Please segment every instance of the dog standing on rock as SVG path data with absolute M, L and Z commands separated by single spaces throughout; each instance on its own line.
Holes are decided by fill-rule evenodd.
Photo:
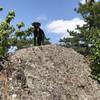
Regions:
M 44 40 L 45 36 L 44 31 L 40 28 L 41 24 L 38 22 L 34 22 L 33 21 L 32 26 L 34 26 L 34 31 L 33 29 L 34 37 L 34 46 L 38 45 L 39 46 L 44 44 Z

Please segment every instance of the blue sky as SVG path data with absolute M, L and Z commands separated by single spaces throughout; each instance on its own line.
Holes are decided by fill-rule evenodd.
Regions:
M 79 0 L 0 0 L 0 7 L 1 5 L 4 9 L 3 12 L 0 12 L 0 19 L 4 18 L 9 10 L 13 9 L 16 13 L 16 16 L 12 23 L 15 25 L 17 22 L 21 21 L 25 22 L 26 28 L 31 25 L 32 22 L 35 21 L 40 21 L 47 37 L 49 37 L 53 43 L 57 43 L 60 37 L 61 38 L 65 36 L 69 36 L 68 35 L 67 31 L 66 33 L 67 27 L 70 29 L 70 28 L 74 29 L 77 22 L 81 25 L 84 23 L 81 19 L 80 15 L 78 15 L 75 11 L 74 13 L 74 9 L 78 4 Z M 73 27 L 68 27 L 70 25 L 70 26 L 73 25 L 74 23 L 74 26 Z M 64 25 L 64 29 L 63 27 Z

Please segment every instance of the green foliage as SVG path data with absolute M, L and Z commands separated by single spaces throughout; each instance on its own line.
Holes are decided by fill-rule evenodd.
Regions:
M 19 28 L 17 29 L 19 29 L 25 26 L 24 22 L 20 22 L 15 25 Z
M 69 48 L 72 48 L 78 52 L 84 55 L 86 55 L 89 54 L 90 47 L 88 45 L 89 44 L 89 41 L 86 39 L 85 34 L 86 32 L 82 32 L 84 29 L 81 28 L 82 30 L 79 33 L 74 31 L 68 31 L 70 35 L 70 37 L 64 38 L 63 39 L 60 39 L 59 43 L 60 42 L 60 45 L 64 46 Z M 79 27 L 78 27 L 79 28 Z M 81 32 L 82 32 L 82 33 Z
M 91 56 L 92 58 L 92 62 L 91 65 L 93 78 L 99 81 L 100 83 L 100 29 L 93 29 L 94 34 L 92 38 L 93 47 L 91 51 L 91 55 L 92 54 Z
M 24 31 L 16 30 L 16 33 L 15 31 L 17 38 L 18 36 L 21 40 L 22 38 L 25 34 L 25 32 Z
M 21 39 L 23 40 L 17 40 L 16 47 L 17 45 L 18 49 L 26 48 L 31 46 L 33 43 L 33 39 L 29 40 L 27 40 Z
M 10 24 L 10 23 L 15 16 L 15 12 L 11 10 L 12 11 L 9 11 L 6 17 L 0 24 L 0 57 L 4 57 L 7 53 L 8 47 L 10 44 L 10 38 L 11 40 L 10 36 L 15 30 L 13 26 L 11 25 Z
M 45 38 L 44 41 L 44 45 L 51 44 L 50 39 L 51 38 Z
M 62 40 L 61 38 L 60 41 L 59 41 L 61 46 L 64 46 L 68 48 L 72 47 L 72 40 L 69 36 L 69 38 L 65 38 L 65 36 Z
M 6 20 L 7 23 L 10 23 L 12 20 L 13 18 L 14 20 L 15 14 L 16 13 L 12 10 L 11 9 L 8 13 L 8 15 L 7 15 L 5 20 Z
M 32 38 L 28 38 L 31 37 L 32 33 L 32 27 L 27 28 L 29 29 L 24 30 L 20 29 L 25 26 L 24 22 L 20 22 L 15 25 L 18 27 L 18 30 L 15 31 L 16 38 L 17 40 L 16 45 L 18 48 L 19 49 L 26 48 L 24 47 L 29 47 L 33 42 L 33 36 Z
M 25 32 L 21 30 L 20 29 L 25 26 L 24 22 L 20 22 L 15 25 L 18 27 L 18 30 L 16 30 L 15 34 L 17 34 L 15 35 L 21 39 L 25 34 Z

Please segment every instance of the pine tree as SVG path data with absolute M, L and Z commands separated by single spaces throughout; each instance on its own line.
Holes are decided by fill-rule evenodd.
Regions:
M 86 4 L 82 4 L 80 3 L 78 8 L 75 8 L 75 11 L 80 14 L 83 18 L 83 19 L 86 24 L 85 24 L 81 27 L 77 25 L 76 31 L 77 30 L 79 31 L 77 32 L 73 31 L 69 31 L 68 29 L 68 31 L 71 36 L 71 39 L 70 37 L 68 38 L 61 39 L 60 42 L 64 42 L 64 46 L 72 47 L 74 49 L 80 53 L 85 55 L 89 55 L 90 54 L 91 46 L 92 48 L 92 43 L 91 38 L 92 40 L 93 31 L 92 33 L 93 28 L 97 28 L 95 27 L 99 28 L 100 24 L 100 19 L 99 21 L 100 17 L 99 10 L 100 9 L 99 2 L 91 2 L 93 3 L 87 2 Z

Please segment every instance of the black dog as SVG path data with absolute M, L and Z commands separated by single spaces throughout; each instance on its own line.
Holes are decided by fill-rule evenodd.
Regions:
M 33 21 L 32 26 L 34 26 L 34 32 L 33 30 L 34 34 L 34 43 L 35 47 L 36 45 L 40 45 L 44 44 L 44 40 L 45 36 L 44 31 L 40 28 L 41 24 L 38 22 L 34 22 Z

